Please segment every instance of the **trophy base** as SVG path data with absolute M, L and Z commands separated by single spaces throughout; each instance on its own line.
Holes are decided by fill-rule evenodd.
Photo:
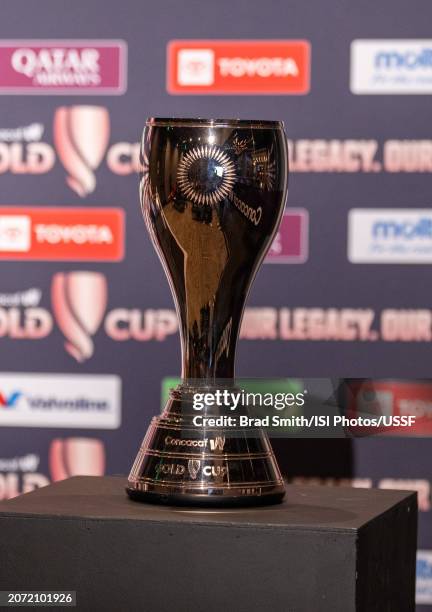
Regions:
M 241 496 L 236 497 L 204 494 L 200 495 L 183 493 L 179 492 L 166 494 L 168 493 L 149 491 L 141 491 L 130 487 L 126 487 L 126 492 L 131 500 L 140 502 L 160 505 L 215 508 L 235 508 L 270 505 L 278 504 L 282 502 L 285 495 L 285 490 L 282 486 L 282 491 L 257 495 Z
M 280 503 L 285 493 L 284 483 L 266 433 L 261 429 L 247 429 L 240 427 L 193 427 L 190 417 L 166 412 L 162 416 L 153 418 L 134 463 L 129 477 L 126 491 L 131 500 L 168 505 L 222 507 L 253 506 Z

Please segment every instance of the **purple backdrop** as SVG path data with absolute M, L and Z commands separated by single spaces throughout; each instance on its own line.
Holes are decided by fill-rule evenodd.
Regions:
M 137 146 L 146 116 L 187 116 L 283 119 L 290 144 L 291 168 L 288 207 L 295 209 L 255 282 L 238 353 L 238 375 L 254 377 L 321 377 L 428 378 L 431 358 L 429 271 L 431 231 L 430 174 L 432 167 L 430 96 L 432 72 L 431 6 L 386 0 L 379 3 L 297 2 L 289 0 L 196 2 L 94 2 L 82 4 L 43 0 L 37 3 L 3 0 L 0 31 L 0 267 L 0 499 L 83 470 L 127 474 L 151 416 L 160 409 L 162 378 L 179 374 L 180 354 L 172 300 L 161 266 L 147 236 L 138 203 Z M 420 536 L 420 557 L 421 600 L 432 603 L 432 532 L 429 494 L 432 442 L 428 439 L 393 439 L 279 441 L 274 445 L 288 477 L 346 478 L 360 486 L 403 486 L 420 490 Z M 352 212 L 347 236 L 350 209 L 374 209 L 367 218 Z M 11 373 L 32 373 L 21 379 Z

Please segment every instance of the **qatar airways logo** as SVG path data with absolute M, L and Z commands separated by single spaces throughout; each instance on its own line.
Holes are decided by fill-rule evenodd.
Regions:
M 39 94 L 59 95 L 64 94 L 107 94 L 116 95 L 124 93 L 126 89 L 127 62 L 127 46 L 124 41 L 112 40 L 2 40 L 0 44 L 0 63 L 2 67 L 0 78 L 0 94 L 34 95 Z

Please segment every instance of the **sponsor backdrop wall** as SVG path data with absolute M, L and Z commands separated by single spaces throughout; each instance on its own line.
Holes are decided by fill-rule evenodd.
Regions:
M 100 1 L 81 3 L 42 0 L 36 4 L 3 0 L 0 35 L 0 498 L 6 498 L 76 473 L 127 473 L 151 416 L 160 409 L 162 378 L 179 374 L 179 341 L 172 299 L 161 266 L 147 236 L 138 203 L 139 140 L 146 116 L 187 116 L 283 119 L 289 140 L 291 176 L 287 211 L 280 232 L 250 294 L 239 347 L 238 375 L 258 377 L 297 376 L 427 379 L 430 375 L 432 326 L 431 291 L 432 234 L 430 96 L 432 89 L 431 5 L 384 0 L 380 3 L 267 1 L 174 2 Z M 420 517 L 418 603 L 432 603 L 432 517 L 430 495 L 432 441 L 426 438 L 349 440 L 277 440 L 275 446 L 286 476 L 324 483 L 414 488 L 419 491 Z

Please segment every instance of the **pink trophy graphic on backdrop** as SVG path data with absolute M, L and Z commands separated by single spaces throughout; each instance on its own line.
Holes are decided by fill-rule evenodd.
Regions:
M 94 191 L 96 184 L 94 170 L 99 166 L 108 145 L 110 133 L 110 124 L 109 113 L 105 107 L 97 106 L 74 106 L 70 107 L 59 107 L 55 112 L 53 129 L 55 146 L 63 165 L 69 174 L 66 179 L 68 186 L 82 198 Z
M 91 337 L 98 329 L 106 309 L 107 303 L 107 285 L 105 276 L 99 272 L 84 272 L 56 273 L 53 278 L 51 289 L 52 306 L 58 325 L 66 338 L 65 348 L 78 362 L 82 362 L 91 357 L 94 351 L 94 345 Z
M 49 455 L 49 462 L 51 477 L 54 482 L 78 475 L 99 476 L 104 475 L 105 469 L 105 449 L 102 441 L 94 438 L 77 438 L 55 439 L 51 443 Z

